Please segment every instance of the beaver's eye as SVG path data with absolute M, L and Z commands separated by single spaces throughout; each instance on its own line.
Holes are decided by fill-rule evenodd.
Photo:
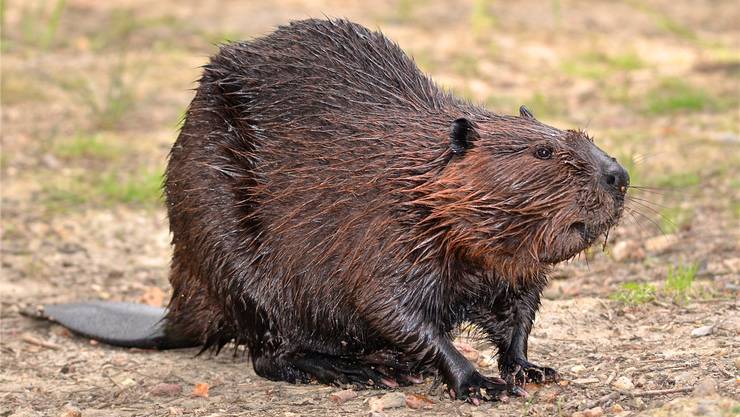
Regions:
M 548 147 L 538 147 L 535 152 L 535 156 L 539 159 L 546 160 L 551 158 L 552 156 L 552 149 Z

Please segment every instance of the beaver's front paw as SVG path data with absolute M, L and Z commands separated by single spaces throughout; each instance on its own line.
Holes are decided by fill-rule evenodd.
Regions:
M 519 396 L 526 396 L 526 392 L 520 388 L 507 383 L 503 379 L 496 377 L 487 377 L 476 371 L 457 379 L 453 382 L 447 384 L 450 396 L 454 399 L 466 400 L 477 405 L 482 401 L 494 401 L 503 399 L 507 394 L 511 394 Z
M 508 383 L 519 386 L 522 386 L 528 382 L 536 383 L 540 384 L 545 383 L 556 382 L 560 380 L 560 376 L 558 372 L 552 368 L 539 366 L 532 363 L 524 359 L 514 359 L 502 365 L 500 370 L 502 375 Z

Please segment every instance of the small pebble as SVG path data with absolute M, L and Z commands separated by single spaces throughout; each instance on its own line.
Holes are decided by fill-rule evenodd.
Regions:
M 625 376 L 619 376 L 612 384 L 612 386 L 618 390 L 623 391 L 633 390 L 634 386 L 633 382 L 627 377 Z
M 640 245 L 636 241 L 628 240 L 624 240 L 616 243 L 611 249 L 611 254 L 613 259 L 618 262 L 628 260 L 641 260 L 645 258 L 645 252 Z
M 392 392 L 386 394 L 381 397 L 377 398 L 372 398 L 368 401 L 371 411 L 380 411 L 384 409 L 390 409 L 394 408 L 405 407 L 406 403 L 406 397 L 403 393 L 399 392 Z
M 61 414 L 60 412 L 59 417 L 81 417 L 82 413 L 78 408 L 68 404 L 63 408 Z
M 710 326 L 703 326 L 692 330 L 691 335 L 693 337 L 701 337 L 709 335 L 713 333 L 714 326 L 712 325 L 708 325 Z
M 621 405 L 617 404 L 613 404 L 610 408 L 610 412 L 615 413 L 620 413 L 624 411 L 624 409 Z
M 580 373 L 586 370 L 586 367 L 580 364 L 579 364 L 570 368 L 570 371 L 574 373 Z
M 693 395 L 697 397 L 711 396 L 717 393 L 717 382 L 714 378 L 710 377 L 706 377 L 699 380 L 694 387 Z
M 335 392 L 329 395 L 329 399 L 333 402 L 337 404 L 341 404 L 345 402 L 358 396 L 357 392 L 351 389 L 346 389 L 348 390 L 343 390 Z
M 174 396 L 179 395 L 182 391 L 182 387 L 180 384 L 170 383 L 159 383 L 150 390 L 150 394 L 156 396 Z
M 674 235 L 661 235 L 649 239 L 645 241 L 644 245 L 646 250 L 651 253 L 659 254 L 665 252 L 677 243 L 679 240 L 678 236 Z
M 736 358 L 735 357 L 734 364 L 736 369 L 740 370 L 740 356 Z
M 583 411 L 583 416 L 586 417 L 599 417 L 603 415 L 604 413 L 603 408 L 598 406 L 593 408 Z

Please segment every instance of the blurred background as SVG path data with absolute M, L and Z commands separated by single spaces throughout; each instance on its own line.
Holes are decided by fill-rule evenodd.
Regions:
M 16 312 L 25 303 L 94 298 L 125 299 L 159 305 L 166 303 L 169 236 L 159 187 L 168 152 L 193 93 L 201 69 L 221 42 L 252 39 L 294 19 L 328 16 L 347 18 L 384 32 L 414 58 L 418 65 L 442 86 L 498 113 L 513 114 L 525 103 L 540 120 L 560 128 L 584 128 L 631 172 L 633 187 L 622 224 L 611 233 L 608 246 L 596 247 L 577 259 L 558 268 L 545 296 L 575 313 L 602 302 L 609 306 L 609 321 L 622 317 L 626 329 L 644 319 L 674 326 L 674 314 L 696 314 L 680 323 L 689 329 L 718 314 L 731 336 L 738 329 L 722 302 L 736 300 L 740 265 L 740 6 L 736 1 L 631 0 L 623 1 L 433 1 L 411 0 L 351 1 L 286 0 L 258 1 L 31 0 L 2 2 L 2 155 L 2 277 L 0 285 L 7 334 L 18 334 L 29 326 Z M 675 386 L 674 382 L 645 381 L 646 389 Z M 20 362 L 12 375 L 21 375 L 33 362 Z M 737 347 L 737 341 L 710 345 L 718 349 Z M 721 379 L 723 372 L 706 366 L 704 372 Z M 673 343 L 670 338 L 655 343 L 658 350 Z M 40 370 L 39 381 L 52 377 Z M 728 361 L 723 369 L 738 372 Z

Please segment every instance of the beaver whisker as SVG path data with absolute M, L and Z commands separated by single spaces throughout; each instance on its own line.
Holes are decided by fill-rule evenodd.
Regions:
M 604 241 L 602 247 L 602 252 L 606 251 L 607 246 L 608 242 L 609 235 L 611 228 L 611 226 L 608 226 L 606 229 L 605 233 L 604 231 Z
M 656 229 L 662 233 L 664 233 L 663 232 L 662 228 L 659 223 L 650 217 L 643 213 L 631 207 L 625 207 L 625 208 L 628 212 L 634 216 L 634 215 L 638 215 L 642 218 L 650 222 Z

